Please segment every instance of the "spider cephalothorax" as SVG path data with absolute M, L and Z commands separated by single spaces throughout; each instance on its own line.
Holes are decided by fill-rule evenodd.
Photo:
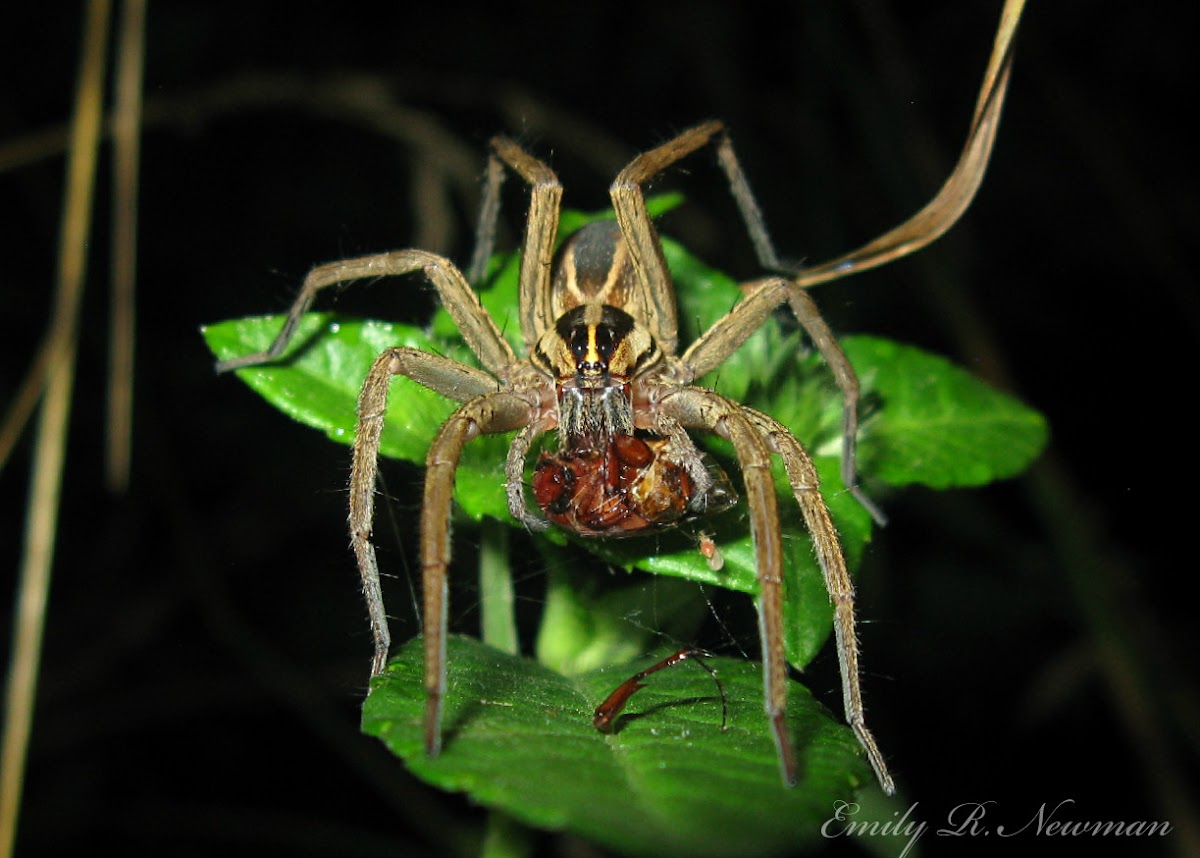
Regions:
M 570 238 L 556 262 L 551 304 L 557 320 L 535 345 L 530 361 L 554 381 L 556 408 L 543 413 L 544 420 L 557 422 L 558 453 L 541 455 L 533 479 L 534 498 L 550 522 L 582 535 L 624 536 L 674 524 L 688 514 L 714 513 L 737 500 L 724 474 L 680 433 L 674 438 L 639 431 L 653 428 L 655 386 L 647 383 L 669 359 L 637 316 L 649 312 L 632 266 L 628 247 L 616 222 L 591 223 Z M 533 526 L 533 516 L 523 516 Z

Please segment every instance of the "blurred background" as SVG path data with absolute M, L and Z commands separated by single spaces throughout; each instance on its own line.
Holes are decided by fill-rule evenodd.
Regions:
M 702 1 L 684 4 L 401 4 L 368 13 L 255 2 L 150 4 L 138 248 L 137 347 L 132 476 L 127 494 L 112 495 L 103 483 L 110 167 L 101 164 L 55 569 L 18 855 L 59 855 L 108 843 L 127 854 L 448 855 L 483 825 L 479 809 L 413 782 L 376 742 L 356 734 L 371 647 L 343 523 L 349 452 L 273 411 L 234 378 L 217 378 L 197 328 L 208 322 L 284 309 L 313 263 L 411 245 L 468 260 L 487 138 L 510 132 L 554 166 L 572 208 L 603 208 L 609 181 L 630 156 L 707 117 L 726 119 L 782 255 L 815 263 L 857 246 L 916 212 L 948 176 L 964 139 L 1001 3 L 728 4 Z M 948 236 L 917 256 L 815 292 L 835 331 L 884 334 L 949 356 L 1048 415 L 1052 446 L 1026 477 L 983 489 L 940 493 L 916 489 L 880 497 L 892 520 L 870 547 L 858 583 L 869 718 L 905 795 L 933 828 L 961 803 L 995 801 L 995 820 L 1014 824 L 1069 798 L 1077 820 L 1169 820 L 1173 836 L 1118 845 L 1148 856 L 1197 854 L 1197 650 L 1186 535 L 1194 531 L 1193 456 L 1178 436 L 1196 386 L 1186 368 L 1200 328 L 1200 297 L 1189 256 L 1200 234 L 1192 145 L 1180 118 L 1193 93 L 1194 9 L 1183 3 L 1144 10 L 1033 1 L 1022 24 L 1010 92 L 989 174 L 970 212 Z M 63 135 L 71 110 L 83 21 L 74 4 L 12 4 L 0 16 L 0 185 L 3 348 L 0 405 L 15 396 L 49 320 L 63 189 Z M 701 156 L 663 182 L 689 197 L 663 228 L 736 277 L 755 276 L 755 262 L 718 170 Z M 397 466 L 386 473 L 399 526 L 378 540 L 398 580 L 389 582 L 394 640 L 413 636 L 415 472 Z M 15 595 L 33 435 L 28 429 L 0 475 L 0 570 Z M 349 289 L 337 308 L 382 317 L 419 319 L 433 302 L 426 290 Z M 837 658 L 830 646 L 804 679 L 829 706 L 838 707 Z M 570 837 L 545 836 L 539 855 L 599 855 Z M 513 245 L 523 216 L 519 195 L 506 198 L 504 243 Z M 926 837 L 925 855 L 952 854 L 963 842 Z M 1039 853 L 1061 848 L 1056 840 L 1025 837 L 1018 848 Z M 1016 847 L 972 839 L 973 855 Z M 861 854 L 861 843 L 836 841 L 829 854 Z

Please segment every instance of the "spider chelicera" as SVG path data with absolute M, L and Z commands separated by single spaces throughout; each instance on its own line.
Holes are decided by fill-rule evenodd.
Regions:
M 585 536 L 633 535 L 727 507 L 735 498 L 723 473 L 697 448 L 689 432 L 709 432 L 731 441 L 740 470 L 754 544 L 766 712 L 785 784 L 796 783 L 797 769 L 785 721 L 786 694 L 780 514 L 770 468 L 778 456 L 811 537 L 832 604 L 846 716 L 886 793 L 894 792 L 893 780 L 865 720 L 860 688 L 853 587 L 811 458 L 787 428 L 768 415 L 693 383 L 722 364 L 778 308 L 787 303 L 830 367 L 844 400 L 842 481 L 878 520 L 881 514 L 857 488 L 855 466 L 858 386 L 853 370 L 807 292 L 807 287 L 877 266 L 922 247 L 945 232 L 964 211 L 978 187 L 992 147 L 1011 66 L 1011 41 L 1022 2 L 1008 0 L 961 160 L 944 186 L 928 205 L 902 225 L 849 254 L 791 275 L 775 274 L 743 284 L 743 299 L 679 354 L 674 287 L 641 189 L 651 178 L 704 146 L 713 145 L 765 270 L 783 271 L 722 122 L 708 121 L 633 159 L 610 186 L 616 221 L 589 225 L 572 237 L 554 258 L 562 189 L 551 169 L 506 137 L 492 140 L 481 232 L 485 260 L 506 166 L 530 185 L 531 201 L 521 255 L 518 315 L 527 354 L 518 358 L 459 269 L 445 258 L 422 250 L 403 250 L 328 263 L 312 269 L 270 349 L 218 364 L 220 372 L 278 359 L 319 290 L 339 282 L 423 272 L 483 368 L 406 347 L 387 349 L 374 361 L 361 388 L 350 487 L 350 530 L 376 645 L 371 674 L 382 673 L 391 646 L 371 536 L 379 449 L 391 379 L 401 374 L 461 404 L 438 430 L 428 450 L 421 522 L 427 753 L 441 750 L 441 710 L 446 688 L 447 565 L 450 558 L 450 516 L 456 469 L 463 446 L 482 434 L 515 432 L 505 464 L 510 514 L 533 530 L 553 523 Z M 536 443 L 545 433 L 557 433 L 558 453 L 542 455 L 532 483 L 540 514 L 531 510 L 526 497 L 525 466 Z

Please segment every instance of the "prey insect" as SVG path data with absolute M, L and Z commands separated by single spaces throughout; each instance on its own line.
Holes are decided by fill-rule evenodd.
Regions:
M 708 482 L 701 485 L 683 464 L 670 439 L 615 434 L 594 444 L 581 439 L 573 446 L 556 454 L 542 453 L 534 472 L 532 488 L 535 501 L 551 523 L 582 536 L 634 536 L 656 529 L 672 526 L 687 517 L 715 514 L 733 506 L 738 498 L 723 470 L 702 453 L 698 453 L 707 473 Z
M 703 660 L 712 657 L 712 653 L 693 647 L 685 647 L 648 668 L 636 674 L 621 684 L 595 709 L 593 723 L 596 728 L 602 732 L 610 732 L 614 727 L 616 721 L 634 694 L 645 686 L 642 681 L 652 674 L 690 659 L 700 665 L 712 677 L 720 695 L 722 709 L 721 732 L 725 732 L 728 706 L 724 687 L 714 669 Z
M 1009 0 L 963 152 L 953 173 L 934 199 L 908 221 L 853 252 L 793 275 L 774 274 L 743 284 L 743 299 L 680 353 L 673 283 L 641 189 L 653 177 L 705 146 L 713 146 L 765 270 L 783 270 L 722 123 L 704 122 L 632 160 L 610 187 L 617 223 L 585 227 L 554 257 L 562 189 L 550 168 L 505 137 L 492 140 L 480 235 L 491 237 L 506 167 L 528 183 L 531 200 L 521 252 L 518 317 L 526 356 L 518 357 L 461 272 L 449 260 L 422 250 L 404 250 L 327 263 L 311 271 L 270 349 L 218 364 L 223 371 L 275 360 L 283 353 L 301 318 L 321 289 L 344 281 L 421 273 L 433 286 L 482 369 L 411 348 L 389 348 L 375 359 L 361 388 L 349 494 L 349 525 L 374 639 L 373 676 L 384 669 L 391 643 L 371 535 L 380 443 L 391 379 L 401 374 L 460 404 L 428 447 L 420 529 L 423 587 L 426 752 L 435 757 L 442 744 L 442 707 L 447 687 L 446 641 L 450 516 L 456 470 L 463 447 L 479 435 L 515 432 L 504 464 L 510 515 L 534 531 L 554 522 L 583 535 L 614 535 L 659 527 L 727 505 L 731 493 L 688 433 L 710 433 L 730 440 L 740 470 L 754 548 L 766 715 L 785 784 L 796 783 L 797 767 L 786 724 L 787 668 L 784 649 L 782 541 L 771 462 L 777 456 L 810 535 L 833 608 L 845 714 L 885 793 L 894 792 L 892 777 L 865 720 L 859 677 L 853 586 L 812 462 L 798 440 L 774 418 L 693 382 L 719 367 L 783 304 L 790 308 L 829 366 L 844 398 L 842 481 L 868 509 L 880 515 L 857 488 L 855 460 L 858 385 L 852 368 L 805 289 L 897 259 L 933 241 L 956 221 L 978 189 L 994 140 L 1011 64 L 1011 43 L 1021 2 Z M 555 432 L 559 447 L 535 474 L 536 513 L 526 500 L 525 467 L 541 436 Z

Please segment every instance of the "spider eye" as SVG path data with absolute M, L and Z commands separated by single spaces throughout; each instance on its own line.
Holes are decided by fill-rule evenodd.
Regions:
M 585 360 L 589 348 L 589 343 L 588 330 L 586 326 L 577 326 L 571 332 L 569 347 L 571 352 L 577 361 Z
M 610 359 L 616 347 L 617 337 L 610 327 L 604 324 L 582 324 L 571 328 L 568 346 L 574 358 L 577 372 L 586 373 L 607 372 Z
M 637 360 L 626 360 L 620 355 L 630 333 L 638 328 L 632 316 L 617 307 L 587 303 L 570 309 L 557 320 L 553 333 L 554 339 L 552 346 L 539 353 L 539 357 L 561 374 L 572 367 L 577 375 L 589 378 L 606 378 L 613 369 L 611 363 L 615 360 L 622 364 L 615 370 L 623 374 L 639 365 L 643 355 L 640 351 L 634 354 Z M 546 355 L 552 352 L 556 355 L 552 362 Z M 647 345 L 653 350 L 653 341 L 648 339 Z
M 606 362 L 611 356 L 614 350 L 614 338 L 612 330 L 606 326 L 598 326 L 595 331 L 595 348 L 600 357 Z

